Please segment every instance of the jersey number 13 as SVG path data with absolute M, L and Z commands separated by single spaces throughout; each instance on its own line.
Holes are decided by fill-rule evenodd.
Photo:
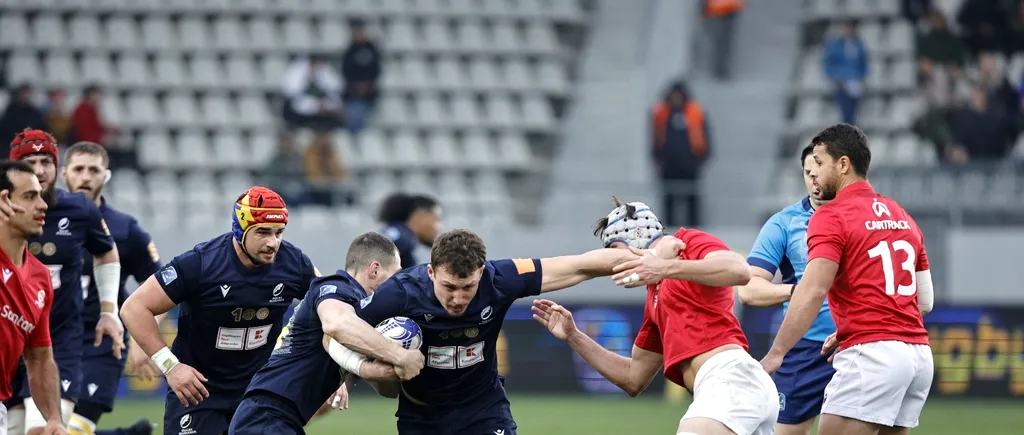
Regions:
M 915 294 L 917 289 L 916 284 L 916 254 L 913 246 L 908 242 L 904 240 L 893 241 L 890 248 L 889 242 L 882 240 L 875 247 L 867 251 L 870 258 L 881 257 L 883 271 L 885 282 L 885 291 L 887 295 L 911 296 Z M 895 281 L 896 271 L 893 264 L 893 252 L 902 251 L 906 253 L 907 257 L 900 265 L 902 271 L 910 272 L 911 280 L 910 285 L 902 285 L 896 286 Z

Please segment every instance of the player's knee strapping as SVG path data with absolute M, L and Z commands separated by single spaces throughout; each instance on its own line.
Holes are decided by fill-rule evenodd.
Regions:
M 16 409 L 9 409 L 7 416 L 7 435 L 25 435 L 25 411 L 24 406 Z
M 67 428 L 68 435 L 94 435 L 96 426 L 96 423 L 89 419 L 76 413 L 71 415 Z

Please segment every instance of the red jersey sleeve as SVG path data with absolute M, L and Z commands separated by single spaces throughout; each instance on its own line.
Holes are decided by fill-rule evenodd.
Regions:
M 49 277 L 47 277 L 45 291 L 47 292 L 45 305 L 40 315 L 40 319 L 35 328 L 29 337 L 26 343 L 27 347 L 48 347 L 52 345 L 50 333 L 50 313 L 54 296 L 54 292 L 50 283 Z
M 656 324 L 645 314 L 645 317 L 634 343 L 638 347 L 645 350 L 656 353 L 661 354 L 663 353 L 663 349 L 660 332 Z
M 842 219 L 838 212 L 828 207 L 821 207 L 812 216 L 809 222 L 807 232 L 808 262 L 816 258 L 824 258 L 841 264 L 845 236 L 844 235 Z
M 728 246 L 722 241 L 716 237 L 707 233 L 696 230 L 687 230 L 683 229 L 676 233 L 675 237 L 685 242 L 686 247 L 681 257 L 696 260 L 704 259 L 706 255 L 716 251 L 729 250 Z
M 917 256 L 915 267 L 915 271 L 925 271 L 930 270 L 930 266 L 924 242 L 925 238 L 919 227 L 912 217 L 908 217 L 916 230 L 919 236 L 921 242 L 920 251 Z

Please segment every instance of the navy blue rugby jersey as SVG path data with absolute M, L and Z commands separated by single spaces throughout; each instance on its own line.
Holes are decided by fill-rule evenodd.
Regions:
M 135 218 L 110 206 L 104 200 L 99 208 L 118 249 L 121 267 L 121 275 L 119 285 L 120 292 L 118 302 L 119 307 L 129 295 L 124 286 L 130 276 L 138 283 L 144 282 L 160 268 L 159 257 L 156 247 L 148 233 L 144 231 Z M 83 259 L 82 289 L 84 302 L 83 319 L 84 328 L 83 340 L 91 343 L 94 339 L 94 331 L 99 318 L 100 306 L 97 287 L 93 273 L 93 262 L 91 256 L 87 255 Z M 109 349 L 98 348 L 97 352 L 109 353 Z M 87 353 L 96 348 L 90 346 L 85 349 Z
M 29 239 L 29 250 L 50 270 L 52 283 L 54 290 L 54 299 L 51 314 L 51 331 L 62 331 L 67 328 L 76 329 L 81 328 L 81 314 L 83 310 L 82 286 L 83 266 L 87 259 L 91 269 L 92 257 L 105 254 L 114 248 L 115 243 L 104 221 L 102 214 L 93 201 L 80 193 L 72 193 L 57 188 L 57 202 L 46 211 L 43 236 Z
M 357 311 L 362 319 L 375 326 L 390 317 L 403 316 L 412 319 L 421 327 L 424 340 L 421 350 L 427 362 L 418 376 L 402 383 L 403 393 L 416 401 L 435 406 L 453 406 L 465 404 L 485 394 L 504 393 L 500 386 L 497 366 L 496 345 L 503 320 L 512 303 L 518 298 L 538 295 L 541 289 L 542 275 L 540 259 L 488 260 L 478 290 L 463 316 L 450 317 L 435 295 L 432 281 L 429 277 L 425 265 L 416 266 L 395 275 L 359 304 Z
M 206 387 L 211 390 L 236 392 L 240 396 L 257 370 L 266 363 L 282 329 L 283 317 L 294 299 L 302 296 L 314 278 L 314 265 L 300 249 L 283 240 L 273 265 L 254 269 L 245 268 L 234 249 L 230 232 L 203 243 L 176 257 L 157 272 L 157 280 L 170 299 L 179 306 L 178 331 L 171 348 L 180 361 L 195 368 L 207 377 Z
M 415 255 L 415 250 L 421 243 L 415 234 L 403 223 L 393 223 L 385 227 L 381 230 L 381 234 L 389 237 L 398 249 L 400 257 L 402 270 L 418 265 Z
M 368 294 L 361 285 L 345 271 L 339 270 L 336 274 L 315 279 L 288 323 L 288 331 L 282 335 L 267 364 L 257 372 L 249 386 L 247 393 L 265 391 L 273 393 L 293 403 L 296 407 L 290 412 L 298 412 L 303 422 L 308 422 L 319 408 L 339 387 L 342 380 L 341 368 L 332 359 L 322 345 L 324 335 L 317 309 L 321 302 L 329 299 L 338 300 L 354 307 Z

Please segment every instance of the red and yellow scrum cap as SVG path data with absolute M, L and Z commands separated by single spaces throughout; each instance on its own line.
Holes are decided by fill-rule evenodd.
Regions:
M 58 154 L 57 143 L 53 136 L 42 130 L 36 129 L 32 130 L 27 129 L 15 136 L 10 145 L 9 159 L 13 161 L 19 160 L 30 155 L 39 154 L 44 154 L 52 157 L 56 166 L 58 159 Z
M 244 245 L 244 237 L 250 229 L 262 226 L 285 226 L 288 221 L 288 212 L 283 198 L 277 193 L 270 189 L 260 186 L 254 186 L 239 196 L 234 206 L 234 211 L 232 227 L 232 231 L 235 238 L 239 243 Z

